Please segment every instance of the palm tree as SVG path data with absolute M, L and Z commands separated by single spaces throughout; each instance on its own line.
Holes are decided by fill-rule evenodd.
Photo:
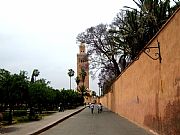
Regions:
M 96 92 L 94 91 L 92 91 L 92 96 L 96 96 Z
M 33 85 L 36 80 L 36 77 L 41 73 L 37 70 L 39 69 L 34 69 L 31 77 L 31 82 Z M 29 115 L 30 117 L 28 118 L 32 119 L 31 118 L 34 114 L 33 108 L 31 107 L 33 107 L 32 102 L 32 100 L 29 100 L 30 111 Z
M 79 89 L 81 93 L 82 98 L 86 93 L 86 87 L 83 85 L 82 84 L 79 88 Z
M 39 69 L 34 69 L 32 74 L 31 81 L 32 83 L 36 81 L 36 77 L 41 73 L 37 70 Z
M 113 37 L 116 42 L 114 43 L 118 43 L 120 48 L 123 50 L 125 56 L 130 56 L 131 60 L 135 60 L 134 59 L 149 41 L 159 30 L 162 26 L 172 14 L 174 11 L 173 7 L 170 7 L 170 0 L 163 0 L 165 1 L 159 0 L 133 0 L 136 4 L 138 8 L 139 9 L 137 9 L 131 7 L 125 6 L 126 10 L 121 10 L 121 11 L 114 20 L 112 24 L 113 28 L 111 28 L 111 32 L 115 32 L 114 33 Z M 120 61 L 123 60 L 122 69 L 124 69 L 124 67 L 125 63 L 123 61 L 124 57 L 124 55 Z
M 70 91 L 71 89 L 71 77 L 74 76 L 74 70 L 73 69 L 69 69 L 68 72 L 68 74 L 70 78 Z
M 77 85 L 77 89 L 78 91 L 78 86 L 80 82 L 80 77 L 78 75 L 75 79 Z
M 81 68 L 81 73 L 80 74 L 83 84 L 84 87 L 85 78 L 87 74 L 84 68 Z

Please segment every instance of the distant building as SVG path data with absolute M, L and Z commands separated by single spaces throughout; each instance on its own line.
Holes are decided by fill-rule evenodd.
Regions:
M 84 69 L 86 73 L 85 82 L 84 80 L 84 85 L 86 89 L 86 92 L 88 96 L 85 97 L 85 102 L 87 103 L 92 101 L 90 101 L 91 97 L 90 99 L 91 95 L 91 91 L 89 87 L 89 65 L 88 56 L 86 52 L 85 44 L 83 43 L 82 42 L 79 46 L 79 53 L 77 55 L 77 76 L 79 76 L 80 80 L 80 82 L 78 86 L 77 85 L 77 89 L 80 93 L 79 89 L 81 89 L 79 88 L 83 86 L 83 82 L 80 74 L 81 74 L 82 69 Z
M 88 57 L 86 52 L 85 45 L 84 43 L 81 43 L 79 47 L 79 53 L 77 55 L 77 76 L 79 76 L 81 78 L 80 76 L 81 72 L 82 67 L 85 71 L 86 73 L 86 75 L 84 85 L 88 90 L 89 88 L 89 66 Z M 78 88 L 83 85 L 83 83 L 82 78 L 78 86 Z

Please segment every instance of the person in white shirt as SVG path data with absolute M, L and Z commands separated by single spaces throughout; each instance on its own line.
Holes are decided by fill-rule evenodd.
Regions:
M 98 105 L 98 113 L 101 113 L 102 111 L 102 104 L 100 102 Z

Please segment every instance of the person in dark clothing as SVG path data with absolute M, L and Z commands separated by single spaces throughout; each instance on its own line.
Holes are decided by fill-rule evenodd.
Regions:
M 64 110 L 64 105 L 61 103 L 60 103 L 58 108 L 59 112 L 63 112 Z
M 93 102 L 90 106 L 91 110 L 92 115 L 94 111 L 94 105 Z

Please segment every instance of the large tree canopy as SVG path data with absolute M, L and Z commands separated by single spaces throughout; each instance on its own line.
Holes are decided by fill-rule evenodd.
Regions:
M 121 51 L 115 43 L 112 37 L 112 35 L 109 31 L 109 27 L 108 25 L 100 24 L 94 27 L 88 28 L 85 32 L 81 33 L 77 36 L 77 40 L 81 42 L 86 42 L 84 43 L 88 44 L 88 52 L 87 52 L 91 63 L 90 68 L 93 69 L 97 68 L 102 69 L 107 69 L 111 70 L 113 74 L 117 76 L 118 75 L 120 74 L 120 69 L 117 56 L 122 53 Z M 111 66 L 111 67 L 109 66 L 110 64 Z

